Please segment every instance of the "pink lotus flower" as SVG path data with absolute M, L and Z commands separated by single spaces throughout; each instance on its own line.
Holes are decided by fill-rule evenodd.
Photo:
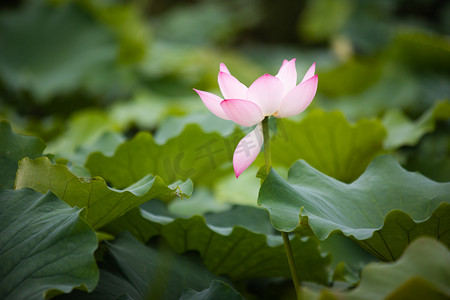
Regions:
M 257 125 L 255 129 L 242 139 L 234 152 L 233 163 L 234 170 L 237 177 L 253 163 L 260 151 L 263 143 L 262 127 L 261 122 L 267 116 L 274 116 L 278 118 L 283 118 L 297 115 L 307 108 L 315 96 L 318 83 L 318 77 L 315 73 L 315 62 L 307 71 L 301 82 L 297 86 L 297 72 L 295 66 L 295 58 L 289 61 L 285 60 L 276 76 L 265 74 L 254 81 L 248 88 L 237 79 L 231 75 L 225 64 L 221 63 L 218 78 L 219 86 L 224 99 L 211 93 L 194 89 L 198 94 L 208 109 L 217 116 L 226 120 L 231 120 L 240 125 L 247 127 Z

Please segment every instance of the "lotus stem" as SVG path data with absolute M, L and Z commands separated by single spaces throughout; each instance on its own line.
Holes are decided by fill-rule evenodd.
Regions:
M 294 257 L 291 246 L 289 237 L 286 232 L 281 231 L 286 252 L 286 254 L 293 282 L 298 300 L 302 299 L 301 284 L 296 267 Z M 269 126 L 268 122 L 270 117 L 265 117 L 262 122 L 264 143 L 265 163 L 266 171 L 266 175 L 268 175 L 270 171 L 271 165 L 271 158 L 270 141 Z
M 266 173 L 267 176 L 270 171 L 271 165 L 271 157 L 270 140 L 269 127 L 268 123 L 269 117 L 265 117 L 262 122 L 263 131 L 264 149 L 265 161 Z
M 298 275 L 292 250 L 289 237 L 287 233 L 282 231 L 281 230 L 281 234 L 283 238 L 284 245 L 286 250 L 286 254 L 288 261 L 291 274 L 297 297 L 298 300 L 302 300 L 301 282 Z

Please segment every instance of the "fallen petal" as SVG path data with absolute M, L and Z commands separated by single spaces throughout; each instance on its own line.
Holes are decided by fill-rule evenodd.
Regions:
M 284 88 L 281 80 L 274 76 L 267 74 L 265 74 L 253 82 L 253 84 L 248 88 L 247 95 L 246 99 L 251 101 L 255 103 L 260 107 L 262 111 L 264 116 L 269 116 L 273 114 L 277 111 L 283 97 L 284 93 Z
M 296 87 L 286 94 L 282 101 L 278 111 L 274 116 L 278 118 L 284 118 L 296 115 L 300 113 L 306 109 L 309 105 L 313 99 L 315 95 L 317 90 L 318 80 L 318 75 L 314 75 L 313 77 L 296 86 Z
M 226 120 L 230 120 L 230 119 L 223 110 L 220 104 L 223 100 L 223 99 L 211 93 L 199 90 L 194 89 L 200 97 L 205 105 L 212 113 L 221 118 Z
M 233 157 L 233 165 L 236 177 L 237 178 L 253 163 L 260 151 L 263 143 L 263 135 L 262 126 L 260 122 L 256 127 L 256 128 L 244 137 L 239 143 L 235 150 Z
M 254 103 L 250 101 L 239 99 L 224 99 L 220 104 L 223 110 L 229 119 L 240 125 L 247 127 L 252 126 L 259 123 L 263 120 L 264 116 L 259 106 Z
M 284 89 L 285 93 L 286 93 L 295 87 L 297 83 L 297 73 L 295 65 L 296 58 L 293 59 L 289 61 L 285 60 L 278 73 L 276 77 L 280 79 L 284 87 Z

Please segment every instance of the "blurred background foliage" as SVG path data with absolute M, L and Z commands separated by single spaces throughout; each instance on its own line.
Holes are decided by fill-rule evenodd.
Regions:
M 55 161 L 69 166 L 71 172 L 80 177 L 101 176 L 112 188 L 123 188 L 149 173 L 161 176 L 165 181 L 192 178 L 196 190 L 190 199 L 175 200 L 167 206 L 168 213 L 192 219 L 176 219 L 173 224 L 192 223 L 202 226 L 218 216 L 231 228 L 242 223 L 248 228 L 257 219 L 258 228 L 271 228 L 266 212 L 249 219 L 246 206 L 255 206 L 260 183 L 254 176 L 263 162 L 260 158 L 237 180 L 232 172 L 231 157 L 234 147 L 247 130 L 211 115 L 192 88 L 220 94 L 217 81 L 219 63 L 224 62 L 233 74 L 246 85 L 265 73 L 276 74 L 283 60 L 297 58 L 297 70 L 301 75 L 316 61 L 320 84 L 312 106 L 299 116 L 276 123 L 272 117 L 274 167 L 283 177 L 295 159 L 302 158 L 322 173 L 349 184 L 359 177 L 374 157 L 383 153 L 393 154 L 405 169 L 419 172 L 436 181 L 450 181 L 450 2 L 443 0 L 278 0 L 157 0 L 23 0 L 0 2 L 0 120 L 8 120 L 14 132 L 41 137 L 46 146 L 45 152 Z M 334 280 L 352 284 L 358 281 L 361 267 L 375 259 L 341 236 L 334 235 L 324 242 L 310 241 L 312 248 L 331 252 L 334 258 L 331 269 L 324 263 Z M 133 222 L 145 223 L 141 229 L 148 235 L 147 226 L 153 226 L 135 210 L 126 214 L 116 223 L 111 223 L 108 232 L 115 233 L 115 225 L 133 232 Z M 6 157 L 8 175 L 15 175 L 17 159 L 34 155 L 33 149 L 18 142 L 23 148 L 4 147 L 13 158 Z M 279 297 L 261 289 L 261 284 L 255 281 L 255 294 L 261 294 L 260 300 Z M 283 281 L 265 281 L 266 286 L 284 287 Z M 39 154 L 45 145 L 33 138 Z M 206 215 L 206 221 L 200 224 L 196 215 Z M 308 240 L 297 237 L 296 244 L 304 243 Z M 172 225 L 164 223 L 159 234 Z M 3 124 L 3 130 L 9 132 L 9 125 Z M 12 176 L 7 183 L 12 188 Z M 312 235 L 306 231 L 298 235 Z
M 382 118 L 391 110 L 400 111 L 406 120 L 419 118 L 439 101 L 447 99 L 450 92 L 450 2 L 441 0 L 418 0 L 408 1 L 324 0 L 280 1 L 258 0 L 189 0 L 130 1 L 112 0 L 38 0 L 2 2 L 0 9 L 0 118 L 9 120 L 16 131 L 40 136 L 48 145 L 48 152 L 69 159 L 78 150 L 89 152 L 86 147 L 103 138 L 110 150 L 142 129 L 158 133 L 159 127 L 164 132 L 178 131 L 189 122 L 210 124 L 229 134 L 233 131 L 219 120 L 199 117 L 209 113 L 191 88 L 218 92 L 217 77 L 219 63 L 224 61 L 235 76 L 248 85 L 256 78 L 266 72 L 275 74 L 283 59 L 296 57 L 298 71 L 303 72 L 315 60 L 320 80 L 318 92 L 312 106 L 330 111 L 340 109 L 351 122 L 366 118 Z M 448 179 L 449 153 L 448 120 L 438 121 L 436 129 L 414 144 L 402 146 L 398 157 L 410 169 L 419 170 L 438 181 Z M 440 169 L 436 170 L 427 163 L 430 155 Z

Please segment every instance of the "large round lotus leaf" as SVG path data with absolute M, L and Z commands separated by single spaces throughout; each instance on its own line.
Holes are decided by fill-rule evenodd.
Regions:
M 13 132 L 9 123 L 0 120 L 0 187 L 13 188 L 19 160 L 25 157 L 35 158 L 41 156 L 42 152 L 45 148 L 45 144 L 40 139 L 36 137 L 20 135 Z
M 287 181 L 272 169 L 261 186 L 258 202 L 269 211 L 272 224 L 277 230 L 289 232 L 294 230 L 302 223 L 307 222 L 319 239 L 326 239 L 332 232 L 340 232 L 356 240 L 362 247 L 383 260 L 396 260 L 410 242 L 419 236 L 426 235 L 434 236 L 445 244 L 450 246 L 450 232 L 448 228 L 450 221 L 450 183 L 441 183 L 435 182 L 419 174 L 406 171 L 391 156 L 380 156 L 375 159 L 360 178 L 350 184 L 343 183 L 325 175 L 316 170 L 303 161 L 298 161 L 290 168 Z
M 383 149 L 383 141 L 387 132 L 379 120 L 361 120 L 354 124 L 349 123 L 341 111 L 325 112 L 317 109 L 308 114 L 305 118 L 298 122 L 282 119 L 278 120 L 277 132 L 271 144 L 272 160 L 274 166 L 290 167 L 296 160 L 302 159 L 322 173 L 344 182 L 351 182 L 360 176 L 375 156 L 381 153 Z
M 97 239 L 94 232 L 79 216 L 81 210 L 77 208 L 71 208 L 50 192 L 44 195 L 30 189 L 15 190 L 0 190 L 0 298 L 6 300 L 28 299 L 33 300 L 42 299 L 63 292 L 68 292 L 77 287 L 91 292 L 95 287 L 100 276 L 93 255 L 97 247 Z
M 449 299 L 450 295 L 450 287 L 448 279 L 450 278 L 450 252 L 445 246 L 433 239 L 427 237 L 423 237 L 414 241 L 405 251 L 398 261 L 391 263 L 371 263 L 364 268 L 361 275 L 361 281 L 357 287 L 349 291 L 340 292 L 324 291 L 314 299 L 323 300 L 407 300 L 421 300 L 425 299 L 442 300 Z
M 159 176 L 154 176 L 148 175 L 123 190 L 119 190 L 108 187 L 103 179 L 98 177 L 90 178 L 80 178 L 71 173 L 65 165 L 53 164 L 45 157 L 32 160 L 26 158 L 19 162 L 19 170 L 17 174 L 16 185 L 17 188 L 29 187 L 43 193 L 51 191 L 68 204 L 72 206 L 83 207 L 87 208 L 85 217 L 87 222 L 95 228 L 99 228 L 128 211 L 151 199 L 156 198 L 167 201 L 177 196 L 189 196 L 192 192 L 192 182 L 188 180 L 184 182 L 177 182 L 171 185 L 167 185 Z

